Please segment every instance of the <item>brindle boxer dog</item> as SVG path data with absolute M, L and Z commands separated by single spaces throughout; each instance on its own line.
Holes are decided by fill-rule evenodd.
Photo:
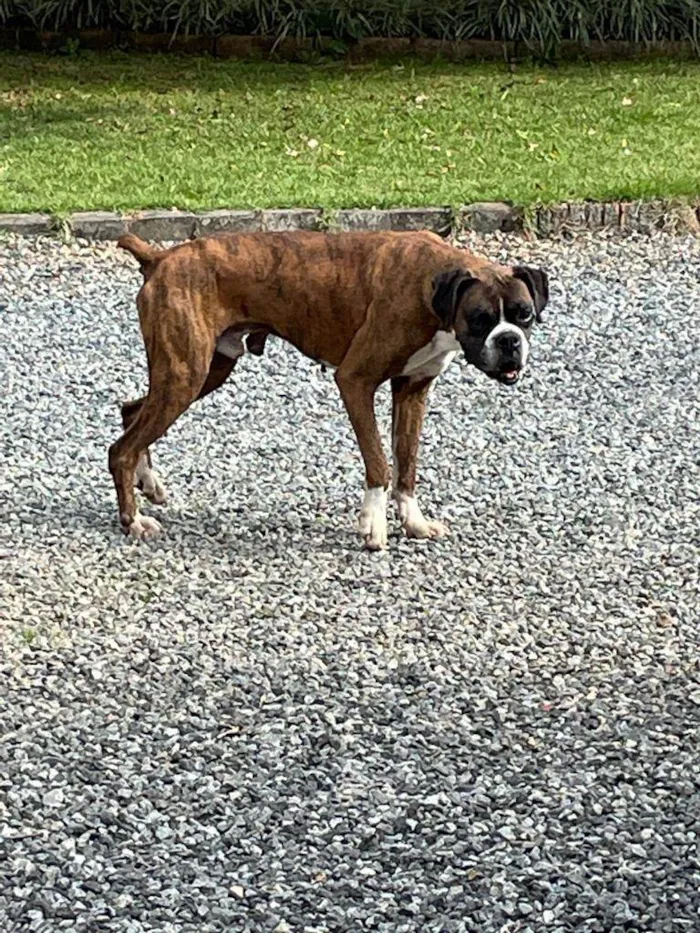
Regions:
M 121 406 L 125 433 L 109 449 L 109 464 L 117 492 L 121 526 L 126 534 L 142 538 L 159 532 L 160 524 L 138 512 L 133 487 L 135 482 L 152 502 L 163 503 L 166 493 L 151 466 L 149 448 L 191 404 L 221 386 L 245 351 L 261 355 L 268 334 L 283 338 L 308 357 L 335 368 L 335 379 L 358 441 L 366 472 L 366 490 L 358 524 L 366 547 L 379 550 L 387 545 L 387 491 L 391 476 L 375 420 L 374 397 L 379 385 L 390 379 L 393 399 L 393 493 L 405 534 L 415 538 L 438 538 L 447 532 L 443 524 L 425 519 L 416 500 L 416 463 L 426 398 L 431 385 L 461 348 L 468 362 L 506 386 L 517 382 L 528 360 L 530 333 L 548 299 L 548 278 L 542 269 L 499 266 L 450 245 L 431 232 L 346 233 L 292 232 L 230 235 L 196 239 L 160 252 L 133 235 L 122 236 L 118 245 L 135 255 L 145 278 L 137 302 L 151 379 L 147 396 Z

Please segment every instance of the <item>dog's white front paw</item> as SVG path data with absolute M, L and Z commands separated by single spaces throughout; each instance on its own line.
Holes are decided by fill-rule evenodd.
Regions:
M 430 521 L 424 517 L 415 497 L 401 492 L 395 492 L 394 497 L 398 507 L 400 517 L 406 537 L 418 539 L 436 539 L 444 536 L 449 533 L 446 525 L 438 521 Z
M 153 518 L 137 513 L 132 522 L 125 529 L 130 537 L 137 539 L 155 537 L 162 532 L 162 526 Z
M 387 548 L 387 497 L 386 490 L 382 487 L 374 487 L 366 491 L 358 523 L 359 530 L 364 539 L 365 546 L 370 550 L 379 550 Z
M 135 473 L 135 480 L 137 486 L 149 500 L 155 504 L 163 504 L 166 500 L 166 492 L 158 474 L 149 465 L 145 454 L 142 454 L 138 462 Z

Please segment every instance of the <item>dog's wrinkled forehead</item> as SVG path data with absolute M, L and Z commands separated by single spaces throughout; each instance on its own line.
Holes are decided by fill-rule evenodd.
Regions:
M 461 310 L 467 312 L 479 309 L 496 311 L 500 313 L 506 308 L 512 306 L 522 306 L 533 307 L 533 300 L 524 282 L 509 276 L 495 276 L 488 279 L 477 279 L 471 287 L 465 290 L 461 304 Z

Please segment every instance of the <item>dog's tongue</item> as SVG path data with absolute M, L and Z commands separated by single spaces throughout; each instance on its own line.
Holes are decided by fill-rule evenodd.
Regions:
M 513 379 L 517 378 L 518 374 L 518 371 L 514 369 L 515 370 L 505 371 L 502 375 L 507 379 Z

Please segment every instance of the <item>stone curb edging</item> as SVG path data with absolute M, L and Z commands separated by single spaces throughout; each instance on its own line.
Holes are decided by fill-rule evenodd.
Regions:
M 535 209 L 529 212 L 504 202 L 478 202 L 466 205 L 456 211 L 441 207 L 373 209 L 347 209 L 332 211 L 310 208 L 251 210 L 216 210 L 199 213 L 175 210 L 152 210 L 123 214 L 102 211 L 73 213 L 64 222 L 43 213 L 0 214 L 0 231 L 23 236 L 50 235 L 61 231 L 80 239 L 104 241 L 115 240 L 128 231 L 154 241 L 178 241 L 200 236 L 229 232 L 312 230 L 350 231 L 395 230 L 400 231 L 429 230 L 443 236 L 470 231 L 480 233 L 517 232 L 545 237 L 580 231 L 622 230 L 643 233 L 661 232 L 700 234 L 700 205 L 660 201 L 575 202 Z
M 134 32 L 105 29 L 69 29 L 59 32 L 19 27 L 0 28 L 0 48 L 30 51 L 63 51 L 76 42 L 78 47 L 93 50 L 117 49 L 148 52 L 171 52 L 179 54 L 208 54 L 218 58 L 303 62 L 319 55 L 327 55 L 357 63 L 399 56 L 411 56 L 429 61 L 439 57 L 452 61 L 484 60 L 513 62 L 525 59 L 533 53 L 524 41 L 517 42 L 485 39 L 447 40 L 429 38 L 367 37 L 346 44 L 329 37 L 289 37 L 280 38 L 258 35 L 225 34 L 216 36 Z M 609 39 L 605 41 L 594 40 L 585 44 L 563 39 L 558 48 L 558 59 L 565 60 L 583 58 L 591 61 L 653 58 L 658 57 L 697 58 L 698 50 L 691 42 L 666 40 L 651 43 Z

